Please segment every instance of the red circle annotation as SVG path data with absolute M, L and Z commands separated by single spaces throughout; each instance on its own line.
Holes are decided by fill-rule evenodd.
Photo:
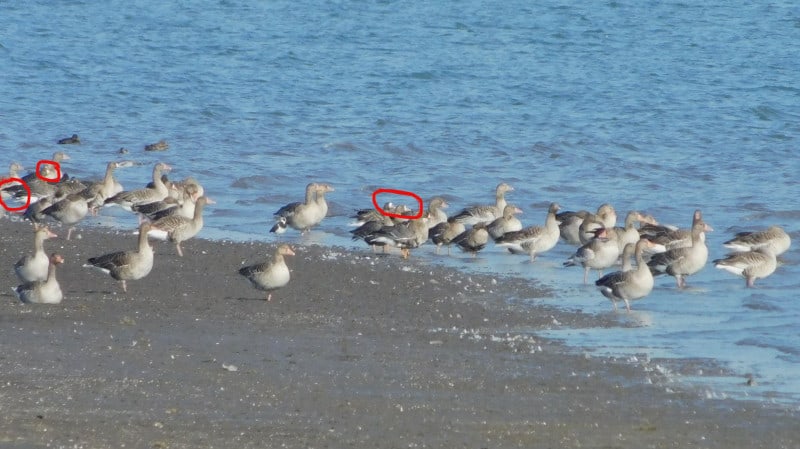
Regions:
M 376 210 L 381 214 L 390 217 L 397 218 L 401 218 L 413 220 L 421 218 L 424 212 L 423 207 L 423 201 L 420 196 L 412 192 L 403 190 L 382 188 L 375 190 L 372 194 L 372 202 Z M 393 194 L 397 195 L 413 197 L 417 201 L 419 208 L 417 215 L 411 216 L 389 212 L 380 207 L 377 201 L 377 195 L 382 193 Z
M 40 179 L 47 182 L 51 183 L 55 183 L 61 180 L 61 172 L 60 165 L 58 162 L 50 160 L 41 160 L 37 162 L 36 169 L 36 176 Z M 41 174 L 41 166 L 44 165 L 51 165 L 55 168 L 56 174 L 54 178 L 47 178 Z
M 0 196 L 0 205 L 6 210 L 10 212 L 21 212 L 28 208 L 30 204 L 31 200 L 31 192 L 30 188 L 25 181 L 19 178 L 11 177 L 13 178 L 9 178 L 0 180 L 0 187 L 4 184 L 9 183 L 13 183 L 15 182 L 21 184 L 27 193 L 27 198 L 24 205 L 17 207 L 11 207 L 6 204 Z

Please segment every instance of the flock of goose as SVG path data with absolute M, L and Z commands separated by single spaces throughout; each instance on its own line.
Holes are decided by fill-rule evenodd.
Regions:
M 694 212 L 690 227 L 683 229 L 661 225 L 651 216 L 635 211 L 627 213 L 623 226 L 617 226 L 617 213 L 611 205 L 603 204 L 595 211 L 562 211 L 558 203 L 549 204 L 543 225 L 524 227 L 516 216 L 522 210 L 506 202 L 505 195 L 514 188 L 501 182 L 497 187 L 494 204 L 469 207 L 450 217 L 443 211 L 449 204 L 441 197 L 433 198 L 422 216 L 417 219 L 407 206 L 387 203 L 381 212 L 373 208 L 356 211 L 352 237 L 385 252 L 391 247 L 398 248 L 404 258 L 410 257 L 410 251 L 430 240 L 437 248 L 456 246 L 474 255 L 492 242 L 514 254 L 528 255 L 532 261 L 562 241 L 578 248 L 563 266 L 582 266 L 584 283 L 588 283 L 590 270 L 597 270 L 601 276 L 595 283 L 601 293 L 611 301 L 615 310 L 621 300 L 630 312 L 630 301 L 644 298 L 653 290 L 654 276 L 665 274 L 674 277 L 679 288 L 686 287 L 686 278 L 702 270 L 709 259 L 704 233 L 713 230 L 704 220 L 700 209 Z M 113 176 L 117 168 L 132 166 L 132 162 L 110 162 L 101 181 L 87 182 L 68 177 L 46 164 L 37 172 L 19 178 L 22 166 L 11 163 L 9 178 L 23 179 L 28 189 L 18 182 L 5 181 L 0 184 L 3 201 L 31 201 L 23 216 L 34 223 L 34 252 L 21 258 L 13 268 L 23 284 L 13 289 L 22 301 L 36 303 L 59 303 L 63 296 L 54 272 L 63 259 L 59 254 L 46 255 L 44 241 L 55 236 L 45 224 L 44 220 L 54 220 L 68 227 L 67 240 L 75 225 L 89 214 L 96 214 L 102 207 L 117 206 L 140 215 L 136 249 L 113 252 L 88 259 L 86 266 L 99 269 L 120 282 L 123 292 L 127 291 L 127 281 L 145 278 L 152 269 L 154 256 L 148 237 L 174 242 L 178 256 L 183 256 L 181 243 L 197 235 L 203 227 L 203 207 L 214 202 L 204 195 L 204 188 L 192 177 L 174 183 L 165 176 L 171 167 L 163 163 L 154 164 L 151 182 L 139 189 L 125 190 Z M 777 225 L 764 230 L 739 233 L 723 245 L 731 251 L 727 257 L 713 261 L 714 266 L 744 278 L 748 287 L 777 270 L 777 256 L 789 249 L 791 242 L 789 235 Z M 307 185 L 304 200 L 286 205 L 275 213 L 276 222 L 269 231 L 280 234 L 291 228 L 304 233 L 323 221 L 329 211 L 325 195 L 335 190 L 330 184 L 313 182 Z M 289 283 L 290 272 L 284 258 L 295 254 L 288 244 L 281 244 L 269 261 L 241 268 L 238 272 L 271 300 L 272 291 Z M 53 154 L 53 161 L 60 162 L 69 159 L 65 153 Z M 622 269 L 603 276 L 603 271 L 616 266 L 621 261 Z

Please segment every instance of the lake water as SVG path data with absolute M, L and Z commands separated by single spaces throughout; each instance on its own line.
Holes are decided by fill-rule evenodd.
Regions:
M 800 170 L 800 6 L 795 2 L 585 2 L 570 7 L 554 1 L 458 2 L 367 1 L 167 2 L 143 0 L 132 2 L 10 2 L 0 15 L 0 119 L 0 149 L 3 161 L 19 160 L 29 168 L 61 148 L 73 156 L 63 169 L 78 177 L 99 177 L 121 147 L 146 166 L 118 170 L 118 178 L 129 188 L 145 183 L 155 160 L 174 165 L 173 178 L 195 175 L 218 204 L 209 209 L 203 237 L 270 240 L 271 215 L 280 205 L 301 199 L 306 182 L 321 180 L 335 185 L 329 218 L 309 236 L 285 235 L 284 239 L 369 250 L 348 240 L 347 215 L 355 208 L 370 206 L 373 189 L 392 188 L 413 191 L 425 198 L 444 194 L 454 212 L 468 204 L 492 202 L 494 185 L 503 180 L 516 187 L 507 199 L 524 209 L 524 224 L 543 223 L 548 202 L 557 201 L 566 209 L 593 209 L 603 202 L 613 203 L 622 218 L 628 210 L 641 208 L 667 223 L 688 227 L 695 207 L 717 231 L 709 234 L 710 260 L 725 255 L 721 244 L 736 231 L 782 225 L 796 241 L 776 273 L 753 288 L 711 266 L 689 280 L 691 290 L 676 292 L 672 278 L 661 278 L 649 298 L 634 304 L 634 314 L 618 314 L 620 328 L 553 329 L 548 335 L 603 354 L 712 359 L 755 377 L 759 384 L 742 394 L 741 379 L 698 379 L 714 397 L 728 395 L 800 404 L 800 302 L 798 174 Z M 580 270 L 560 267 L 573 248 L 561 245 L 532 264 L 490 246 L 476 261 L 463 254 L 437 258 L 429 246 L 416 252 L 434 263 L 491 273 L 529 276 L 554 290 L 546 302 L 605 315 L 612 307 L 594 288 L 582 286 Z M 171 144 L 167 153 L 144 153 L 143 146 L 164 138 Z M 54 141 L 77 132 L 83 138 L 80 146 L 59 147 Z M 134 218 L 110 212 L 109 224 L 132 228 Z

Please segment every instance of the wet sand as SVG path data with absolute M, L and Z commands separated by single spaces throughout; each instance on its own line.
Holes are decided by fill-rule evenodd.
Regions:
M 538 447 L 647 448 L 791 448 L 800 445 L 797 411 L 757 402 L 711 399 L 663 374 L 652 360 L 635 362 L 588 356 L 538 337 L 536 332 L 554 326 L 603 326 L 602 318 L 564 311 L 541 303 L 517 300 L 550 294 L 524 280 L 471 275 L 430 266 L 423 262 L 320 247 L 296 247 L 297 256 L 289 259 L 293 280 L 269 302 L 236 273 L 238 266 L 262 259 L 275 245 L 190 240 L 183 245 L 185 257 L 178 257 L 173 246 L 158 242 L 154 270 L 146 279 L 129 282 L 127 295 L 112 278 L 81 266 L 88 257 L 136 246 L 135 237 L 125 232 L 79 228 L 80 239 L 47 241 L 46 250 L 64 255 L 66 262 L 57 273 L 66 297 L 60 305 L 28 305 L 19 303 L 10 291 L 18 283 L 11 265 L 32 249 L 31 225 L 0 218 L 0 383 L 0 446 L 14 448 L 42 447 L 241 448 L 399 447 L 529 448 Z

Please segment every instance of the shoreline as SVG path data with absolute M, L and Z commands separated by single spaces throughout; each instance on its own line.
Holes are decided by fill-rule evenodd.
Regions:
M 564 310 L 532 299 L 548 293 L 527 280 L 461 272 L 428 264 L 423 260 L 350 253 L 333 247 L 299 246 L 288 262 L 293 277 L 288 286 L 275 292 L 269 303 L 235 272 L 240 264 L 261 259 L 276 245 L 262 242 L 238 243 L 193 239 L 184 243 L 185 258 L 178 258 L 172 245 L 158 242 L 154 270 L 146 279 L 129 282 L 126 296 L 112 278 L 81 266 L 85 259 L 112 250 L 135 247 L 135 237 L 126 232 L 82 227 L 80 239 L 47 241 L 46 251 L 63 253 L 67 261 L 57 273 L 66 297 L 61 305 L 21 305 L 7 288 L 19 284 L 10 266 L 32 247 L 29 224 L 0 218 L 3 298 L 0 370 L 6 374 L 0 390 L 4 405 L 0 426 L 10 447 L 53 446 L 102 447 L 126 442 L 137 447 L 262 447 L 266 445 L 294 447 L 532 447 L 540 445 L 638 447 L 791 447 L 800 441 L 800 429 L 796 429 L 797 410 L 766 402 L 703 398 L 699 391 L 659 371 L 657 361 L 628 361 L 588 355 L 536 334 L 554 326 L 602 326 L 605 318 Z

